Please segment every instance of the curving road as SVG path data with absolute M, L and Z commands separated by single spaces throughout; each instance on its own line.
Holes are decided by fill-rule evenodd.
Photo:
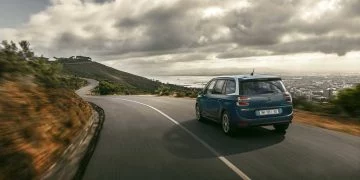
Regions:
M 83 87 L 76 91 L 77 94 L 81 96 L 86 96 L 91 94 L 91 90 L 95 88 L 97 85 L 98 87 L 99 82 L 95 80 L 86 78 L 81 78 L 88 81 L 88 85 L 84 87 Z
M 232 138 L 223 135 L 220 127 L 213 123 L 200 123 L 195 120 L 194 107 L 195 101 L 191 99 L 148 96 L 87 96 L 86 92 L 92 87 L 96 86 L 97 81 L 90 81 L 89 87 L 76 91 L 85 99 L 95 103 L 104 109 L 106 118 L 97 146 L 85 172 L 83 179 L 173 179 L 187 179 L 202 180 L 217 179 L 221 180 L 232 179 L 360 179 L 360 138 L 358 137 L 319 128 L 293 123 L 285 136 L 274 133 L 271 127 L 253 129 L 241 131 L 236 137 Z

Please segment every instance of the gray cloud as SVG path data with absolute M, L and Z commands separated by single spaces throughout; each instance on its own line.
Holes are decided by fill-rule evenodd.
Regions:
M 176 54 L 167 54 L 163 55 L 145 56 L 139 56 L 135 57 L 127 58 L 126 62 L 130 64 L 133 63 L 133 64 L 144 65 L 144 64 L 151 65 L 159 65 L 157 64 L 166 65 L 171 65 L 172 63 L 181 62 L 203 61 L 206 60 L 208 55 L 203 53 L 180 53 Z
M 94 0 L 94 2 L 99 3 L 113 2 L 115 0 Z
M 194 27 L 196 24 L 190 20 L 194 18 L 188 12 L 195 6 L 196 8 L 196 2 L 187 0 L 182 0 L 184 1 L 179 1 L 169 6 L 161 6 L 153 8 L 146 12 L 137 16 L 133 17 L 126 17 L 122 19 L 119 19 L 115 26 L 115 27 L 120 29 L 124 28 L 128 28 L 133 29 L 140 27 L 146 27 L 146 31 L 142 35 L 144 38 L 142 42 L 142 46 L 135 50 L 142 51 L 155 51 L 168 50 L 175 49 L 183 47 L 190 47 L 192 43 L 196 42 L 196 32 Z
M 281 36 L 289 30 L 288 23 L 293 14 L 296 9 L 296 5 L 291 1 L 268 1 L 252 1 L 254 2 L 253 6 L 247 9 L 240 11 L 235 10 L 228 14 L 228 16 L 224 17 L 224 21 L 231 30 L 232 38 L 238 43 L 242 45 L 270 45 L 278 43 Z
M 350 18 L 354 16 L 359 16 L 360 14 L 360 1 L 356 0 L 345 0 L 344 4 L 344 8 L 343 12 L 344 14 L 349 16 Z
M 280 54 L 287 54 L 295 52 L 320 52 L 328 54 L 332 53 L 336 53 L 339 57 L 344 55 L 349 51 L 356 51 L 360 50 L 360 37 L 354 37 L 348 38 L 350 37 L 344 37 L 338 36 L 336 37 L 318 37 L 304 40 L 286 43 L 280 44 L 270 47 L 273 51 L 277 52 Z
M 271 51 L 267 51 L 254 49 L 238 48 L 227 52 L 221 53 L 217 55 L 217 58 L 225 59 L 232 58 L 246 57 L 255 56 L 263 56 L 272 55 Z
M 141 0 L 137 1 L 126 0 L 122 1 L 104 0 L 52 0 L 52 6 L 45 10 L 31 17 L 30 21 L 21 28 L 9 30 L 0 30 L 0 35 L 4 32 L 1 38 L 17 40 L 24 39 L 34 42 L 34 47 L 50 56 L 71 55 L 75 53 L 82 53 L 102 59 L 119 59 L 165 55 L 171 55 L 167 62 L 183 62 L 205 60 L 212 54 L 216 54 L 221 59 L 308 52 L 334 53 L 340 56 L 345 55 L 348 51 L 360 50 L 360 23 L 356 23 L 360 17 L 360 2 L 356 0 L 330 1 L 321 1 L 303 0 L 299 1 L 283 0 L 251 0 L 247 1 L 231 0 L 218 1 L 208 0 L 194 0 L 152 1 Z M 329 9 L 325 9 L 321 3 L 333 3 Z M 152 61 L 156 63 L 165 63 L 165 61 Z

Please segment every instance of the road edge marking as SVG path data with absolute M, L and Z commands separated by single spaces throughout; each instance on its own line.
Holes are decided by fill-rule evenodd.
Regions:
M 137 101 L 119 98 L 121 100 L 135 103 L 143 105 L 148 107 L 154 110 L 162 115 L 177 125 L 186 132 L 199 142 L 205 147 L 209 150 L 215 155 L 216 155 L 219 160 L 221 161 L 229 168 L 244 180 L 250 180 L 250 178 L 243 172 L 232 163 L 226 158 L 219 153 L 213 148 L 199 137 L 193 133 L 185 127 L 171 117 L 160 110 L 150 105 L 143 103 Z

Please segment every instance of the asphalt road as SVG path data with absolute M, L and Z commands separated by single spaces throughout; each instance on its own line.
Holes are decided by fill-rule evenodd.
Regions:
M 96 103 L 104 109 L 106 118 L 97 146 L 85 172 L 83 179 L 157 179 L 186 179 L 202 180 L 217 179 L 221 180 L 232 179 L 242 179 L 235 170 L 239 170 L 251 179 L 360 179 L 360 138 L 358 137 L 310 126 L 293 123 L 288 130 L 286 135 L 276 134 L 271 127 L 249 129 L 240 132 L 234 137 L 224 136 L 219 125 L 212 123 L 200 123 L 195 120 L 194 105 L 195 101 L 191 99 L 164 97 L 146 96 L 85 96 L 87 89 L 78 91 L 86 100 Z M 222 157 L 235 167 L 231 168 L 218 157 Z M 95 81 L 89 85 L 94 86 Z M 176 124 L 172 121 L 180 123 Z

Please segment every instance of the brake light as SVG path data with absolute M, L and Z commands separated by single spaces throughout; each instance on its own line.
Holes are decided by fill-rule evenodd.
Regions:
M 238 99 L 237 106 L 249 106 L 249 102 L 247 102 L 251 99 L 249 97 L 245 96 L 239 96 Z
M 284 95 L 284 99 L 285 97 L 286 102 L 292 103 L 292 98 L 290 93 L 289 92 L 285 92 Z

